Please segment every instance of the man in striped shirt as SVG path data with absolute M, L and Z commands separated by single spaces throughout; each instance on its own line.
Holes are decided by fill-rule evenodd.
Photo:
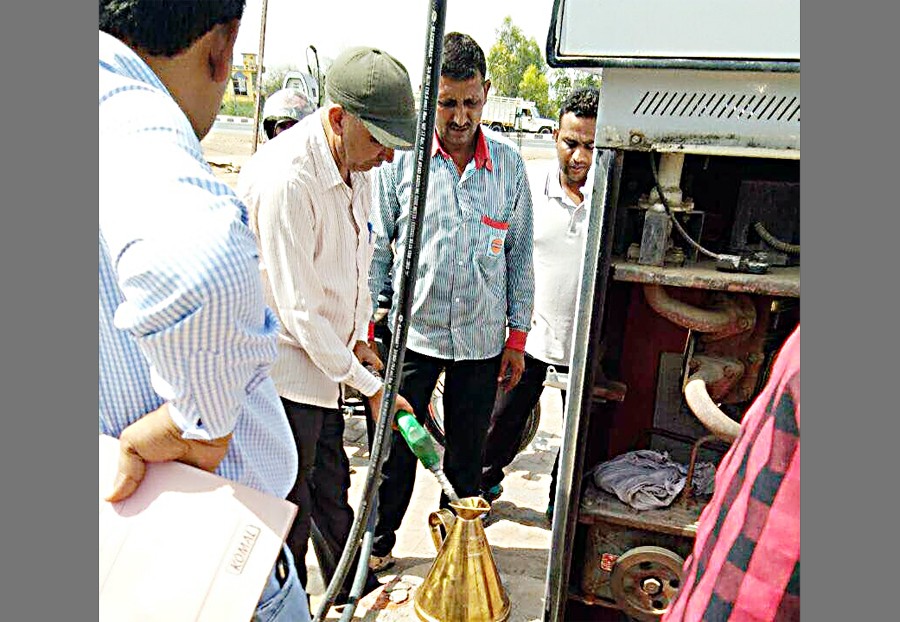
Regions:
M 524 368 L 524 347 L 531 320 L 534 288 L 532 254 L 532 202 L 524 162 L 512 143 L 480 126 L 481 114 L 490 86 L 483 52 L 471 36 L 449 32 L 444 39 L 426 205 L 421 216 L 421 246 L 400 389 L 418 414 L 425 413 L 439 375 L 444 371 L 445 450 L 442 468 L 460 497 L 478 495 L 483 444 L 498 384 L 508 391 L 518 382 Z M 407 238 L 410 197 L 414 184 L 414 153 L 405 153 L 378 171 L 375 191 L 377 204 L 373 214 L 375 249 L 369 283 L 374 300 L 390 275 L 393 288 L 392 318 L 397 316 L 400 271 Z M 391 565 L 390 552 L 413 491 L 417 460 L 397 433 L 383 471 L 371 567 L 381 569 Z
M 297 457 L 284 411 L 268 372 L 274 359 L 277 321 L 264 302 L 253 235 L 247 225 L 245 207 L 225 184 L 217 181 L 203 155 L 199 140 L 210 130 L 230 76 L 234 45 L 245 0 L 194 2 L 154 0 L 100 0 L 99 17 L 99 432 L 120 438 L 119 472 L 108 501 L 120 501 L 133 493 L 142 480 L 147 462 L 182 461 L 283 498 L 293 483 Z M 307 601 L 289 551 L 284 550 L 263 589 L 254 620 L 309 621 Z M 205 525 L 184 515 L 184 530 L 202 533 Z
M 305 560 L 312 521 L 323 537 L 314 546 L 326 582 L 330 582 L 353 523 L 353 511 L 347 502 L 350 483 L 349 462 L 343 447 L 344 418 L 339 403 L 342 382 L 366 396 L 376 417 L 382 398 L 382 380 L 362 366 L 365 362 L 380 370 L 382 363 L 368 345 L 368 329 L 372 306 L 367 283 L 373 240 L 369 223 L 371 199 L 371 170 L 393 159 L 395 149 L 410 149 L 416 136 L 414 100 L 407 71 L 397 60 L 379 49 L 359 47 L 342 52 L 329 69 L 325 86 L 329 104 L 264 144 L 244 166 L 238 179 L 238 193 L 249 207 L 251 224 L 257 234 L 268 300 L 282 323 L 273 375 L 295 438 L 299 455 L 299 474 L 288 498 L 300 506 L 288 539 L 304 587 L 307 579 Z M 394 409 L 413 410 L 403 397 L 398 395 Z M 339 601 L 348 596 L 353 577 L 348 574 Z M 371 572 L 365 592 L 380 585 Z

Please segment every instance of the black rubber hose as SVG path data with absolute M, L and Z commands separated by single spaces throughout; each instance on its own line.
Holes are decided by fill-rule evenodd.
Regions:
M 369 524 L 383 465 L 389 452 L 392 438 L 393 411 L 399 386 L 416 278 L 421 236 L 420 220 L 427 193 L 435 117 L 436 91 L 439 78 L 446 11 L 445 0 L 431 0 L 427 18 L 426 57 L 424 66 L 415 150 L 415 173 L 413 190 L 411 198 L 406 248 L 398 291 L 398 306 L 386 369 L 384 392 L 374 438 L 374 450 L 370 456 L 370 464 L 363 491 L 348 538 L 334 575 L 314 617 L 314 622 L 321 622 L 330 610 L 349 571 L 353 559 L 359 547 L 364 525 Z M 369 558 L 360 556 L 359 568 L 365 571 Z
M 800 255 L 800 244 L 797 245 L 785 242 L 777 238 L 766 229 L 762 222 L 756 222 L 754 225 L 754 229 L 760 237 L 766 244 L 775 249 L 791 255 Z
M 352 585 L 349 594 L 347 604 L 340 618 L 341 622 L 349 622 L 352 618 L 369 577 L 368 562 L 374 543 L 374 534 L 378 503 L 377 494 L 373 500 L 360 551 L 360 557 Z M 370 408 L 364 405 L 367 429 L 367 444 L 370 457 L 372 456 L 375 446 L 374 442 L 375 424 Z M 381 374 L 366 363 L 365 368 L 372 373 L 381 378 Z
M 692 239 L 675 217 L 669 205 L 659 181 L 657 167 L 655 159 L 655 153 L 651 150 L 649 153 L 652 172 L 655 186 L 659 195 L 661 202 L 679 234 L 696 250 L 702 254 L 717 261 L 721 259 L 720 255 L 708 250 Z
M 360 557 L 348 600 L 348 602 L 341 615 L 340 622 L 350 622 L 353 618 L 359 599 L 365 587 L 368 575 L 368 561 L 373 547 L 377 508 L 377 495 L 373 502 L 371 512 L 368 519 L 361 547 Z

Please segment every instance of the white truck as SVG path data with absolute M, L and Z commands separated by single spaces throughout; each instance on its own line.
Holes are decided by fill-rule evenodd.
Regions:
M 558 128 L 558 121 L 541 117 L 534 102 L 518 97 L 508 97 L 496 95 L 488 95 L 487 101 L 483 109 L 481 123 L 497 131 L 520 131 L 545 134 L 549 134 Z

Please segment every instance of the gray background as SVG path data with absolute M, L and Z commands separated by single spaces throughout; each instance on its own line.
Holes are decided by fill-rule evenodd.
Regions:
M 802 608 L 804 620 L 896 620 L 895 545 L 897 473 L 894 451 L 897 444 L 897 280 L 898 219 L 896 103 L 896 9 L 893 5 L 822 2 L 804 4 L 802 32 L 804 116 L 802 173 L 803 271 L 803 372 L 806 440 L 803 467 L 803 551 Z M 4 8 L 0 46 L 6 61 L 3 125 L 4 222 L 2 227 L 3 331 L 3 394 L 2 470 L 4 499 L 2 620 L 94 620 L 95 517 L 92 496 L 96 467 L 93 415 L 97 361 L 94 246 L 96 149 L 93 101 L 96 14 L 89 3 L 12 3 Z

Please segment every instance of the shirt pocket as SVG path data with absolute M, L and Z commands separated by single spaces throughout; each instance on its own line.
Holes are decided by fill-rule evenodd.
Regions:
M 504 250 L 505 240 L 509 227 L 509 223 L 494 220 L 484 214 L 480 221 L 475 260 L 485 287 L 498 299 L 505 299 L 506 281 L 506 275 Z
M 482 234 L 479 239 L 482 248 L 478 250 L 477 255 L 482 255 L 496 259 L 500 257 L 503 253 L 506 235 L 509 229 L 509 223 L 495 220 L 492 219 L 486 215 L 482 215 L 481 220 L 482 225 L 481 230 Z

